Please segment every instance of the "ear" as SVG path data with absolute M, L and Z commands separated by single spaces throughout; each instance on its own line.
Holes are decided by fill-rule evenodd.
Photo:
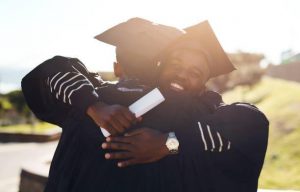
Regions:
M 114 73 L 116 77 L 121 78 L 125 75 L 124 74 L 121 64 L 117 62 L 114 62 Z

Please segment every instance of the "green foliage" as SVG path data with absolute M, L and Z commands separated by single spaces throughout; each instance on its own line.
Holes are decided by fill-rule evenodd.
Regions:
M 22 124 L 6 126 L 0 126 L 0 132 L 18 133 L 34 133 L 36 134 L 41 133 L 45 133 L 49 131 L 53 131 L 53 129 L 57 126 L 44 122 L 39 122 L 41 123 L 31 124 Z
M 300 117 L 299 113 L 300 109 L 300 84 L 288 81 L 270 78 L 264 78 L 261 82 L 251 87 L 240 86 L 224 94 L 224 100 L 228 103 L 236 101 L 243 101 L 253 103 L 263 111 L 270 121 L 269 138 L 268 148 L 266 156 L 263 170 L 260 177 L 259 187 L 262 188 L 287 189 L 300 189 L 300 147 L 299 143 L 300 139 Z
M 8 99 L 14 107 L 19 113 L 24 113 L 28 112 L 28 110 L 25 99 L 21 90 L 15 90 L 17 91 L 13 91 L 7 94 Z
M 6 97 L 0 97 L 0 111 L 8 110 L 12 108 L 12 105 L 11 104 Z
M 21 90 L 17 90 L 10 92 L 5 95 L 0 96 L 0 113 L 1 115 L 0 120 L 4 121 L 8 122 L 3 124 L 12 124 L 20 123 L 26 119 L 25 121 L 28 122 L 34 121 L 34 118 L 32 118 L 32 114 L 29 108 L 26 103 L 25 99 Z M 0 121 L 0 125 L 4 123 Z

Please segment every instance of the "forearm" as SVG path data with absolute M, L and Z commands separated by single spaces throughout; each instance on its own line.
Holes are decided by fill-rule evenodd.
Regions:
M 91 84 L 92 78 L 87 78 L 89 74 L 85 67 L 78 59 L 55 56 L 39 65 L 35 68 L 22 79 L 22 90 L 27 103 L 36 116 L 42 120 L 57 124 L 56 122 L 61 121 L 58 119 L 63 119 L 62 117 L 67 115 L 68 111 L 73 108 L 78 108 L 84 112 L 91 103 L 95 102 L 98 97 L 94 90 L 93 84 L 97 84 L 96 81 Z M 101 79 L 97 82 L 101 85 Z M 83 80 L 80 82 L 74 82 L 77 81 Z
M 262 112 L 259 111 L 255 106 L 245 103 L 234 103 L 234 104 L 223 106 L 217 109 L 215 113 L 202 119 L 209 126 L 210 130 L 214 130 L 215 133 L 219 133 L 222 139 L 229 141 L 230 147 L 226 152 L 226 150 L 221 153 L 213 153 L 212 156 L 217 164 L 225 166 L 233 166 L 236 164 L 248 171 L 247 167 L 256 167 L 256 171 L 259 167 L 260 169 L 263 163 L 267 145 L 268 137 L 268 121 Z
M 102 83 L 101 79 L 94 78 L 86 68 L 82 62 L 75 58 L 54 57 L 48 64 L 52 70 L 47 74 L 46 81 L 46 86 L 48 87 L 49 91 L 53 98 L 67 105 L 76 107 L 83 111 L 86 111 L 88 106 L 94 103 L 98 100 L 98 95 L 95 90 L 95 82 L 98 86 Z
M 232 146 L 232 144 L 230 140 L 222 135 L 222 133 L 218 132 L 215 128 L 214 126 L 211 126 L 206 123 L 198 121 L 200 122 L 194 122 L 193 126 L 186 127 L 182 127 L 181 129 L 174 130 L 175 133 L 179 141 L 180 145 L 179 149 L 179 153 L 184 154 L 184 156 L 192 156 L 201 154 L 206 153 L 224 153 L 230 150 Z
M 87 107 L 94 103 L 98 100 L 98 95 L 95 91 L 93 84 L 83 75 L 77 72 L 59 72 L 53 75 L 49 75 L 47 78 L 47 84 L 49 91 L 53 98 L 67 105 L 76 107 L 81 110 L 86 111 Z

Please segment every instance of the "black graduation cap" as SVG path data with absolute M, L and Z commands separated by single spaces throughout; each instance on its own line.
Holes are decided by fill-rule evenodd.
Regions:
M 120 53 L 132 54 L 134 56 L 141 56 L 148 60 L 154 58 L 174 40 L 182 34 L 183 34 L 183 31 L 176 28 L 160 24 L 154 23 L 148 20 L 136 17 L 128 20 L 117 25 L 94 37 L 98 40 L 117 47 L 117 51 L 120 51 Z
M 219 75 L 229 73 L 235 69 L 219 42 L 208 21 L 205 21 L 184 29 L 184 31 L 173 27 L 154 23 L 148 20 L 136 17 L 128 20 L 117 25 L 96 36 L 94 38 L 111 45 L 116 46 L 117 50 L 117 57 L 122 58 L 122 62 L 125 68 L 128 68 L 127 72 L 138 78 L 153 78 L 152 73 L 157 73 L 155 63 L 153 59 L 158 57 L 168 47 L 172 47 L 184 46 L 188 48 L 202 49 L 208 55 L 209 59 L 210 77 L 215 77 Z
M 209 64 L 210 72 L 210 77 L 214 77 L 231 72 L 236 69 L 235 68 L 227 55 L 220 44 L 215 34 L 208 21 L 204 21 L 200 23 L 184 29 L 186 33 L 182 35 L 169 45 L 169 49 L 179 48 L 197 49 L 203 52 L 207 55 Z
M 156 62 L 153 60 L 158 57 L 161 52 L 173 41 L 183 34 L 183 30 L 168 26 L 154 23 L 148 20 L 136 17 L 128 20 L 117 25 L 94 37 L 98 40 L 111 45 L 116 46 L 116 53 L 117 59 L 124 67 L 124 69 L 128 74 L 137 78 L 145 79 L 149 79 L 153 78 L 153 76 L 157 69 Z

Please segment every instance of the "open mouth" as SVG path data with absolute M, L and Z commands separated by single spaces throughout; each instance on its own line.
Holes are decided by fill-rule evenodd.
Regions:
M 170 87 L 172 90 L 177 91 L 177 92 L 184 91 L 184 87 L 181 85 L 177 83 L 173 82 L 171 82 Z

